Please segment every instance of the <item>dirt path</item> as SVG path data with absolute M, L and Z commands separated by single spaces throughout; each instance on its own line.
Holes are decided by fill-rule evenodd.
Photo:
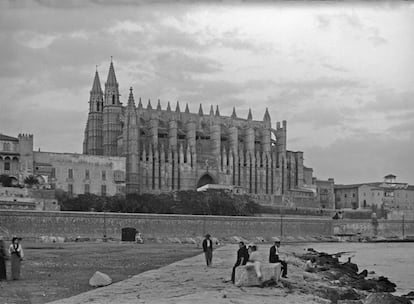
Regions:
M 126 279 L 134 275 L 153 269 L 159 268 L 174 262 L 200 253 L 200 249 L 193 244 L 189 245 L 181 244 L 159 244 L 155 243 L 137 244 L 115 242 L 101 243 L 90 243 L 92 242 L 52 244 L 27 243 L 23 242 L 25 257 L 22 266 L 22 279 L 17 281 L 0 281 L 0 304 L 24 304 L 28 303 L 38 304 L 68 297 L 93 289 L 88 283 L 90 277 L 98 270 L 107 274 L 116 282 Z M 10 276 L 10 262 L 7 267 Z

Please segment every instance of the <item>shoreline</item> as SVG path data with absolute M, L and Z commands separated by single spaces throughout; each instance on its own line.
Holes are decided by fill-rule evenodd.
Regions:
M 132 303 L 199 303 L 203 304 L 212 303 L 289 303 L 294 304 L 316 303 L 321 304 L 342 303 L 337 301 L 332 301 L 329 297 L 334 298 L 338 295 L 347 296 L 346 290 L 351 289 L 345 286 L 339 286 L 337 282 L 327 280 L 316 274 L 307 274 L 304 269 L 305 262 L 297 256 L 301 254 L 296 246 L 288 244 L 282 246 L 282 258 L 288 262 L 288 279 L 282 279 L 276 284 L 264 288 L 256 287 L 237 287 L 230 282 L 231 271 L 236 257 L 237 245 L 229 244 L 215 249 L 213 255 L 213 267 L 205 267 L 204 256 L 201 251 L 199 255 L 179 261 L 158 269 L 145 272 L 123 281 L 104 287 L 95 289 L 73 297 L 52 302 L 56 304 L 84 304 L 92 302 L 104 304 L 109 303 L 127 304 Z M 258 244 L 261 262 L 266 264 L 271 243 Z M 370 293 L 366 291 L 360 291 L 362 296 L 367 297 Z M 362 300 L 358 302 L 352 304 L 365 304 Z M 354 297 L 357 293 L 351 292 Z

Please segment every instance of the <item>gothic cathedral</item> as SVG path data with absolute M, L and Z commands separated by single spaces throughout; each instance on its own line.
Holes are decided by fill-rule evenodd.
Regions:
M 275 196 L 282 196 L 290 191 L 302 189 L 304 180 L 303 152 L 288 151 L 286 147 L 287 129 L 286 121 L 276 123 L 276 128 L 272 127 L 271 118 L 267 108 L 261 121 L 253 120 L 250 109 L 246 120 L 238 117 L 234 107 L 231 117 L 221 115 L 218 106 L 205 113 L 201 104 L 197 113 L 190 113 L 188 103 L 182 112 L 178 101 L 174 110 L 168 101 L 167 109 L 162 109 L 159 99 L 157 106 L 153 108 L 150 101 L 144 109 L 140 99 L 136 107 L 131 87 L 126 107 L 121 104 L 118 84 L 112 60 L 103 93 L 98 73 L 96 70 L 89 102 L 89 111 L 83 143 L 83 153 L 89 155 L 122 156 L 126 157 L 126 193 L 157 193 L 181 190 L 194 190 L 207 184 L 218 184 L 239 193 L 246 193 L 269 202 Z

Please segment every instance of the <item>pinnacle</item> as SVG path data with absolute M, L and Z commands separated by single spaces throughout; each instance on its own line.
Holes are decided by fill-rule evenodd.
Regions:
M 180 113 L 180 110 L 179 101 L 177 101 L 176 110 L 177 113 Z
M 213 105 L 211 105 L 210 110 L 210 116 L 214 116 L 214 110 Z
M 186 103 L 185 113 L 190 113 L 188 103 Z
M 216 111 L 215 116 L 219 117 L 220 115 L 219 108 L 218 104 L 216 107 Z
M 201 116 L 203 116 L 203 113 L 202 104 L 200 103 L 198 114 Z
M 233 111 L 231 117 L 231 118 L 235 119 L 233 118 L 237 118 L 235 107 L 233 107 Z
M 252 113 L 250 107 L 249 110 L 247 120 L 252 120 Z
M 263 120 L 266 121 L 271 121 L 270 115 L 268 111 L 268 110 L 267 106 L 266 109 Z
M 129 106 L 133 106 L 135 107 L 133 92 L 133 88 L 131 86 L 130 88 L 130 93 L 128 99 L 128 108 Z

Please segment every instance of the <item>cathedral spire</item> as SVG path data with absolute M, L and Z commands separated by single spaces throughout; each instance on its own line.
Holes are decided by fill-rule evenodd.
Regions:
M 250 107 L 249 110 L 247 120 L 252 120 L 252 113 Z
M 233 107 L 233 111 L 231 117 L 232 118 L 234 119 L 237 118 L 235 107 Z
M 103 93 L 101 87 L 98 71 L 96 69 L 96 71 L 95 75 L 91 92 L 91 94 L 101 94 Z
M 214 110 L 213 105 L 211 105 L 210 110 L 210 116 L 214 116 Z
M 188 103 L 186 103 L 185 113 L 190 113 Z
M 270 115 L 268 111 L 268 109 L 266 106 L 266 110 L 264 116 L 263 121 L 271 121 Z
M 215 116 L 219 117 L 220 115 L 219 108 L 218 104 L 216 107 L 216 111 Z
M 157 110 L 160 111 L 161 111 L 161 108 L 160 99 L 158 99 Z
M 179 101 L 177 101 L 176 110 L 177 113 L 180 113 L 180 110 Z
M 166 108 L 167 112 L 171 112 L 171 108 L 169 100 L 167 104 L 167 110 Z
M 119 85 L 116 79 L 114 67 L 111 57 L 111 61 L 109 70 L 107 80 L 105 84 L 105 106 L 108 106 L 113 105 L 117 106 L 121 105 L 119 98 L 120 94 L 119 93 Z
M 201 116 L 205 115 L 203 113 L 202 104 L 200 103 L 198 114 Z
M 113 63 L 112 58 L 111 56 L 111 61 L 109 71 L 107 80 L 106 84 L 109 85 L 118 85 L 115 73 Z
M 152 107 L 150 99 L 148 101 L 147 109 L 151 109 L 152 111 Z

